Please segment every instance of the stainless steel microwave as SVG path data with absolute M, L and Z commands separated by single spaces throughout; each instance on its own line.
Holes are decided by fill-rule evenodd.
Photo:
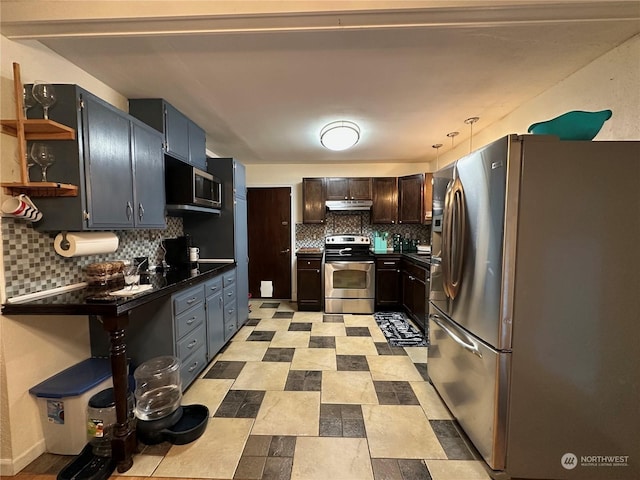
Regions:
M 166 202 L 168 208 L 184 207 L 187 211 L 189 206 L 219 209 L 222 207 L 222 183 L 218 178 L 207 172 L 190 165 L 181 162 L 173 161 L 167 161 L 165 172 Z

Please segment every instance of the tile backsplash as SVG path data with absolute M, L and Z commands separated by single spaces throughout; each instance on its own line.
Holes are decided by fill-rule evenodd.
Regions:
M 90 263 L 129 259 L 140 256 L 147 256 L 153 265 L 162 262 L 163 254 L 160 243 L 163 238 L 172 238 L 182 235 L 183 231 L 182 219 L 178 217 L 167 217 L 167 228 L 163 230 L 126 230 L 113 232 L 119 237 L 119 246 L 116 252 L 109 254 L 94 255 L 65 258 L 55 253 L 53 244 L 56 233 L 42 233 L 35 230 L 32 225 L 22 220 L 6 217 L 1 219 L 2 245 L 5 273 L 5 286 L 7 299 L 13 297 L 72 284 L 84 281 L 83 268 Z
M 417 239 L 422 243 L 430 243 L 430 225 L 413 224 L 377 225 L 370 224 L 370 212 L 353 212 L 343 213 L 327 212 L 325 224 L 296 224 L 295 228 L 296 242 L 295 248 L 310 247 L 320 248 L 324 246 L 324 237 L 328 235 L 349 234 L 361 234 L 373 238 L 373 232 L 388 232 L 390 237 L 394 234 L 400 234 L 406 237 Z

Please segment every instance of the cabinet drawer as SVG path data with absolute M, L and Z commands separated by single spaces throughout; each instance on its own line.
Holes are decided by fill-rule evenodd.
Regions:
M 311 269 L 316 270 L 321 268 L 321 260 L 319 259 L 300 259 L 299 257 L 297 265 L 298 270 L 299 269 Z
M 236 296 L 236 286 L 234 285 L 229 287 L 225 287 L 223 291 L 223 297 L 225 304 L 229 301 L 235 300 Z
M 224 340 L 225 342 L 231 338 L 236 332 L 237 331 L 237 327 L 235 321 L 236 320 L 229 320 L 227 321 L 225 317 L 224 330 Z
M 235 269 L 231 271 L 224 274 L 223 275 L 223 286 L 225 289 L 231 285 L 235 285 L 236 279 L 236 273 Z
M 175 318 L 176 338 L 180 339 L 202 323 L 206 317 L 206 311 L 205 313 L 204 303 L 201 303 L 184 312 Z
M 399 269 L 401 261 L 400 257 L 392 257 L 388 258 L 385 257 L 381 258 L 376 258 L 376 269 Z
M 183 392 L 188 387 L 203 370 L 207 364 L 206 357 L 206 349 L 204 343 L 199 348 L 183 361 L 180 371 Z
M 422 281 L 425 282 L 428 276 L 427 274 L 427 270 L 421 267 L 411 263 L 404 261 L 402 269 L 410 275 L 417 278 Z
M 204 290 L 201 285 L 199 285 L 174 296 L 173 301 L 174 315 L 178 315 L 199 303 L 204 303 Z
M 221 275 L 210 280 L 205 283 L 205 297 L 209 297 L 218 293 L 222 291 L 223 287 L 223 278 Z
M 187 358 L 190 354 L 205 344 L 206 334 L 204 324 L 200 324 L 197 328 L 187 335 L 177 343 L 177 357 L 182 360 Z
M 231 300 L 224 302 L 224 315 L 225 323 L 232 318 L 234 324 L 236 323 L 237 309 L 235 298 Z

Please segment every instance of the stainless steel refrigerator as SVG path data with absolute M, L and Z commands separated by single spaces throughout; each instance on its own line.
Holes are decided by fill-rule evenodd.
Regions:
M 554 136 L 510 135 L 476 151 L 434 174 L 431 276 L 429 299 L 430 346 L 428 353 L 428 371 L 431 382 L 497 478 L 574 479 L 640 479 L 640 142 L 604 142 L 560 141 Z

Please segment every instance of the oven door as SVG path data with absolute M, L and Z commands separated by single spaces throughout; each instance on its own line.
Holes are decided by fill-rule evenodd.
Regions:
M 374 313 L 375 277 L 375 266 L 373 261 L 325 261 L 325 312 L 330 313 Z

